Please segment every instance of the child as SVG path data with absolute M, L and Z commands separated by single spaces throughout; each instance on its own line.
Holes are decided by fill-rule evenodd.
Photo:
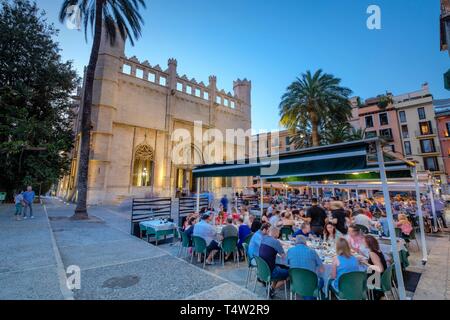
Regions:
M 412 231 L 412 225 L 405 214 L 399 214 L 398 219 L 398 223 L 397 221 L 396 227 L 401 229 L 402 236 L 408 238 L 410 234 Z
M 20 219 L 21 214 L 22 216 L 23 200 L 24 200 L 22 192 L 19 192 L 15 194 L 15 206 L 16 210 L 15 213 L 15 217 L 16 221 L 19 221 Z

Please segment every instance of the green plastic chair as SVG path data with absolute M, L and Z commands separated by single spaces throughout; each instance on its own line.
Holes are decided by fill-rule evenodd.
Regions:
M 400 250 L 399 253 L 401 265 L 402 270 L 403 270 L 410 266 L 408 258 L 409 256 L 409 252 L 405 250 Z
M 239 257 L 235 257 L 238 256 L 238 248 L 237 247 L 238 237 L 228 237 L 223 239 L 221 246 L 221 251 L 222 263 L 223 267 L 224 265 L 225 254 L 233 253 L 235 263 L 237 259 L 238 268 L 239 266 Z
M 242 245 L 244 250 L 245 259 L 247 263 L 248 270 L 246 279 L 246 283 L 245 287 L 247 288 L 249 282 L 253 271 L 256 267 L 256 263 L 254 259 L 252 258 L 251 260 L 250 257 L 248 255 L 248 249 L 249 245 L 248 244 L 244 242 Z
M 184 249 L 185 252 L 186 254 L 189 247 L 190 247 L 190 243 L 189 238 L 184 231 L 183 232 L 181 228 L 178 228 L 178 234 L 181 236 L 180 247 L 178 254 L 179 257 Z
M 339 300 L 367 300 L 367 272 L 352 272 L 344 274 L 340 277 L 338 286 L 340 291 L 336 291 L 335 287 L 330 285 L 330 289 Z
M 194 253 L 200 254 L 204 254 L 204 257 L 203 268 L 205 268 L 207 255 L 207 247 L 206 242 L 203 238 L 195 236 L 193 236 L 193 243 L 194 247 L 193 248 L 193 252 L 191 258 L 191 264 L 193 261 Z
M 381 291 L 384 295 L 387 300 L 389 300 L 389 296 L 386 294 L 390 292 L 394 297 L 395 299 L 395 296 L 393 292 L 393 276 L 394 264 L 392 264 L 382 273 L 380 281 L 380 286 L 371 285 L 370 284 L 368 289 L 369 293 L 370 300 L 374 300 L 374 296 L 373 291 Z
M 319 281 L 317 275 L 313 272 L 309 270 L 301 268 L 289 268 L 290 282 L 290 296 L 291 300 L 294 293 L 294 299 L 297 294 L 303 297 L 315 297 L 320 300 L 321 298 L 319 285 Z
M 271 276 L 271 271 L 268 265 L 262 258 L 258 257 L 254 257 L 257 267 L 257 271 L 256 273 L 257 277 L 255 278 L 254 293 L 256 290 L 257 279 L 259 279 L 266 284 L 267 292 L 267 299 L 271 298 L 270 297 L 270 288 L 273 281 L 277 281 L 282 279 L 273 279 Z M 287 301 L 287 286 L 285 281 L 285 297 Z
M 243 242 L 244 244 L 245 242 L 248 246 L 250 242 L 252 237 L 253 237 L 254 233 L 249 233 L 251 234 L 247 235 Z
M 282 239 L 288 239 L 290 235 L 292 235 L 294 232 L 292 228 L 293 227 L 287 226 L 283 226 L 280 231 L 281 240 Z

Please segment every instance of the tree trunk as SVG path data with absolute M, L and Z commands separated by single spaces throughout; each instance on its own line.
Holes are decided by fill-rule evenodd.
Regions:
M 317 114 L 313 112 L 310 113 L 311 123 L 312 145 L 315 147 L 320 146 L 320 139 L 318 129 L 319 124 L 319 120 Z
M 74 215 L 72 219 L 78 220 L 83 219 L 88 219 L 87 204 L 88 179 L 90 150 L 91 118 L 92 101 L 94 76 L 97 63 L 101 40 L 102 26 L 102 12 L 104 0 L 96 0 L 96 12 L 93 43 L 89 63 L 87 68 L 83 103 L 82 108 L 81 133 L 81 139 L 79 163 L 78 174 L 78 180 L 77 189 L 78 193 L 77 198 L 77 204 Z

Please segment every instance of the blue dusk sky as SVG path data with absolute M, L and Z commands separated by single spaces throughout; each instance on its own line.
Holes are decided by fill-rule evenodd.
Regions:
M 134 47 L 128 44 L 126 52 L 128 57 L 135 55 L 142 61 L 149 60 L 152 65 L 167 66 L 167 59 L 173 57 L 178 60 L 178 73 L 208 83 L 208 75 L 217 75 L 219 90 L 232 91 L 233 79 L 246 78 L 252 81 L 252 125 L 254 129 L 274 130 L 279 127 L 278 105 L 282 94 L 290 83 L 307 70 L 315 71 L 319 68 L 342 79 L 342 84 L 352 89 L 355 95 L 367 98 L 389 91 L 396 95 L 420 89 L 422 83 L 428 82 L 435 98 L 450 98 L 450 93 L 443 88 L 443 73 L 450 68 L 450 59 L 447 53 L 439 51 L 439 0 L 222 0 L 147 0 L 147 10 L 142 12 L 145 22 L 142 37 Z M 68 29 L 57 20 L 61 0 L 37 0 L 38 6 L 46 11 L 49 20 L 61 30 L 58 38 L 64 59 L 73 61 L 80 74 L 88 60 L 91 42 L 86 43 L 83 32 Z M 381 6 L 382 30 L 370 30 L 366 27 L 367 9 L 372 3 Z

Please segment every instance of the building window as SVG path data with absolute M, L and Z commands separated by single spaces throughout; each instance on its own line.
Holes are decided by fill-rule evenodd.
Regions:
M 404 144 L 405 151 L 405 155 L 412 155 L 411 147 L 411 143 L 409 141 L 405 141 Z
M 365 118 L 366 128 L 372 128 L 374 126 L 373 121 L 373 117 L 371 116 L 366 116 Z
M 429 135 L 433 133 L 432 131 L 431 122 L 429 121 L 425 122 L 423 122 L 419 123 L 420 129 L 421 136 L 422 135 Z
M 133 186 L 142 187 L 146 187 L 151 186 L 152 182 L 154 153 L 152 147 L 146 144 L 142 144 L 137 147 L 134 155 L 133 176 Z
M 291 150 L 291 149 L 288 145 L 286 148 L 286 152 L 290 152 Z
M 439 171 L 439 167 L 438 165 L 437 158 L 435 157 L 423 157 L 424 165 L 425 170 L 434 171 Z
M 136 77 L 142 79 L 143 79 L 144 75 L 144 71 L 141 69 L 137 68 L 136 71 Z
M 286 146 L 287 146 L 291 144 L 291 140 L 289 136 L 285 137 L 285 142 Z
M 122 70 L 123 73 L 129 75 L 131 75 L 131 69 L 132 69 L 130 65 L 124 64 Z
M 425 140 L 420 140 L 421 149 L 422 153 L 427 153 L 436 152 L 435 144 L 433 139 L 423 139 Z
M 222 182 L 221 184 L 222 188 L 231 188 L 232 186 L 232 177 L 222 177 Z
M 419 119 L 422 120 L 426 119 L 425 109 L 422 107 L 423 108 L 419 108 L 417 109 L 418 113 Z
M 447 122 L 446 125 L 446 132 L 444 134 L 445 137 L 450 137 L 450 122 Z
M 406 118 L 406 114 L 405 111 L 400 111 L 399 114 L 400 121 L 401 123 L 405 123 L 407 122 Z
M 366 139 L 377 137 L 377 132 L 375 131 L 368 131 L 370 132 L 366 132 L 365 135 Z
M 379 131 L 380 138 L 381 137 L 385 139 L 392 139 L 392 131 L 389 127 L 389 129 L 383 129 Z
M 379 116 L 380 124 L 381 126 L 386 125 L 388 125 L 389 124 L 388 117 L 387 113 L 380 113 Z
M 167 84 L 167 79 L 164 77 L 160 77 L 159 85 L 160 84 L 162 86 L 166 86 Z
M 177 90 L 181 92 L 183 92 L 183 83 L 177 82 Z
M 156 80 L 156 75 L 153 73 L 149 72 L 148 75 L 148 76 L 147 80 L 154 83 Z
M 407 125 L 402 125 L 401 129 L 402 133 L 402 137 L 405 138 L 409 138 L 409 134 L 408 127 Z
M 395 145 L 391 144 L 393 145 L 389 145 L 390 148 L 393 153 L 395 153 L 396 152 L 395 147 Z

